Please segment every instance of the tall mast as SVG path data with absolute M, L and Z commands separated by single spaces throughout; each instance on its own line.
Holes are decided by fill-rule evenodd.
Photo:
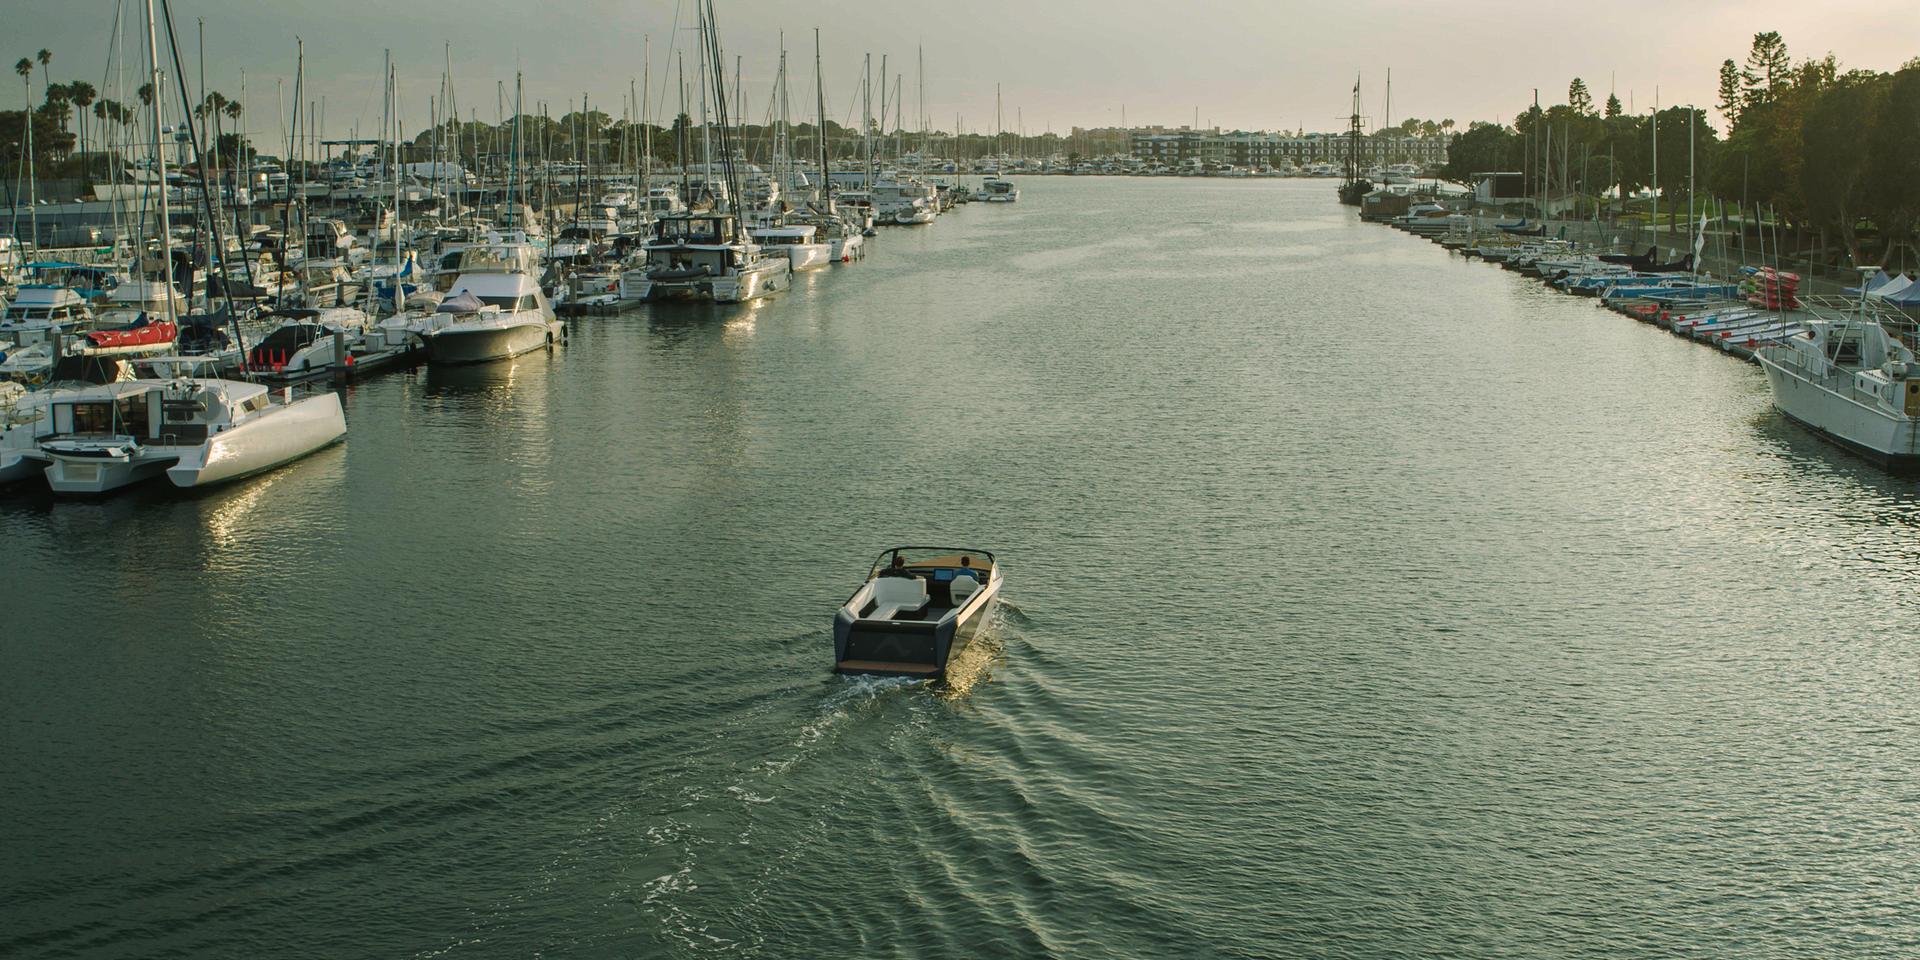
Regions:
M 651 202 L 645 199 L 650 189 L 650 168 L 652 155 L 651 140 L 651 129 L 648 118 L 651 97 L 650 90 L 651 71 L 650 36 L 646 36 L 644 44 L 645 48 L 645 58 L 644 62 L 646 74 L 642 82 L 639 112 L 642 134 L 642 155 L 639 167 L 641 176 L 640 188 L 639 192 L 643 203 L 643 219 L 651 221 Z M 632 84 L 630 80 L 630 94 L 632 89 Z
M 864 188 L 870 191 L 872 187 L 872 175 L 873 169 L 871 96 L 872 86 L 871 56 L 869 52 L 865 57 L 863 69 L 862 122 L 864 153 L 863 168 Z
M 147 26 L 150 61 L 152 148 L 158 175 L 161 261 L 169 291 L 166 301 L 167 321 L 174 322 L 178 319 L 173 291 L 177 290 L 173 274 L 170 213 L 167 191 L 166 162 L 161 140 L 163 85 L 157 51 L 157 40 L 153 0 L 147 0 Z M 191 285 L 184 295 L 191 296 Z
M 824 102 L 824 86 L 820 46 L 820 30 L 816 27 L 816 84 L 817 122 L 816 137 L 818 144 L 821 182 L 819 190 L 819 198 L 828 213 L 833 212 Z

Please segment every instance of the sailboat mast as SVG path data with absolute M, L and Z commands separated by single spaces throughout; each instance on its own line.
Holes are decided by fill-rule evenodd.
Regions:
M 871 98 L 872 86 L 871 53 L 865 55 L 863 68 L 862 120 L 864 155 L 863 165 L 864 187 L 870 191 L 872 187 L 873 152 L 872 145 L 872 121 Z
M 161 140 L 163 85 L 157 50 L 157 36 L 153 0 L 147 0 L 147 27 L 150 62 L 152 146 L 158 181 L 161 261 L 169 291 L 177 290 L 173 274 L 170 215 L 170 206 L 167 195 L 166 162 Z M 177 322 L 175 299 L 171 292 L 166 298 L 167 321 Z M 185 295 L 191 296 L 191 286 Z
M 824 104 L 824 85 L 820 44 L 820 30 L 816 27 L 816 80 L 817 124 L 816 137 L 818 144 L 821 182 L 818 195 L 827 212 L 832 213 L 831 181 L 828 152 L 825 109 Z

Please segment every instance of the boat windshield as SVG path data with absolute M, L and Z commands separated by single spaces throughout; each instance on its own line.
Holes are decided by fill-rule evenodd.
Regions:
M 944 547 L 900 547 L 886 551 L 879 556 L 869 571 L 869 580 L 894 566 L 897 557 L 899 564 L 914 575 L 939 580 L 948 580 L 964 571 L 981 571 L 981 578 L 994 567 L 994 556 L 990 552 L 966 548 Z

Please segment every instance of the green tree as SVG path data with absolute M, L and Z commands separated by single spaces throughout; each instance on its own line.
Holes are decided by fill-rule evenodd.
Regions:
M 1447 163 L 1442 172 L 1442 178 L 1464 185 L 1473 185 L 1475 174 L 1517 170 L 1519 162 L 1519 139 L 1513 130 L 1503 126 L 1477 121 L 1470 124 L 1468 129 L 1453 139 L 1449 146 Z
M 1775 30 L 1755 34 L 1742 75 L 1743 87 L 1743 108 L 1772 102 L 1788 82 L 1791 72 L 1791 59 L 1782 36 Z
M 1885 92 L 1866 138 L 1866 168 L 1863 193 L 1866 211 L 1880 228 L 1887 243 L 1881 262 L 1886 265 L 1896 244 L 1913 242 L 1920 223 L 1920 59 L 1915 59 L 1887 79 Z
M 1605 105 L 1605 117 L 1611 119 L 1619 116 L 1623 113 L 1623 108 L 1621 102 L 1616 94 L 1610 93 Z
M 84 81 L 76 81 L 67 85 L 71 102 L 77 107 L 76 118 L 79 124 L 79 149 L 84 152 L 86 145 L 86 134 L 85 119 L 88 107 L 95 103 L 97 98 L 97 91 L 92 85 Z
M 1737 123 L 1742 97 L 1741 74 L 1735 62 L 1731 59 L 1725 59 L 1719 69 L 1718 106 L 1730 130 Z
M 1567 104 L 1575 114 L 1582 116 L 1590 116 L 1594 114 L 1594 103 L 1591 95 L 1583 79 L 1575 76 L 1569 86 Z
M 1873 128 L 1886 87 L 1884 76 L 1870 71 L 1852 71 L 1827 84 L 1812 102 L 1801 125 L 1801 192 L 1807 216 L 1816 224 L 1838 236 L 1856 264 L 1862 261 L 1856 223 L 1869 203 L 1865 194 L 1869 154 L 1861 148 L 1861 132 Z

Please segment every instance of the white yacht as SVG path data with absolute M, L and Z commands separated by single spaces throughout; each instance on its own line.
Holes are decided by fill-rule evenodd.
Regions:
M 749 236 L 770 253 L 784 253 L 788 258 L 791 271 L 797 272 L 825 267 L 833 261 L 833 245 L 817 236 L 818 228 L 812 225 L 781 225 L 749 228 Z
M 431 362 L 446 364 L 476 363 L 508 358 L 549 346 L 564 339 L 564 328 L 535 278 L 539 256 L 529 243 L 506 242 L 472 246 L 463 251 L 459 275 L 435 311 L 434 318 L 419 331 Z
M 899 179 L 889 176 L 873 184 L 870 193 L 877 222 L 907 225 L 927 224 L 933 222 L 938 212 L 937 190 L 933 185 L 910 179 Z
M 767 252 L 742 232 L 734 215 L 721 213 L 697 213 L 662 218 L 655 223 L 655 235 L 646 243 L 644 265 L 621 274 L 620 293 L 622 300 L 710 299 L 716 302 L 741 302 L 770 295 L 789 286 L 791 275 L 790 259 L 784 254 Z
M 982 185 L 982 196 L 988 202 L 1017 202 L 1020 192 L 1011 181 L 998 177 L 990 177 L 983 180 Z
M 102 494 L 164 473 L 176 487 L 203 487 L 261 472 L 310 454 L 341 439 L 347 430 L 338 394 L 327 392 L 297 400 L 255 383 L 181 376 L 167 379 L 133 380 L 62 392 L 48 399 L 46 415 L 36 422 L 35 448 L 25 457 L 46 463 L 45 476 L 53 491 L 64 494 Z
M 67 287 L 43 284 L 25 284 L 16 289 L 13 301 L 0 314 L 0 380 L 33 383 L 43 381 L 56 362 L 57 355 L 69 352 L 69 342 L 74 333 L 92 328 L 94 320 L 91 310 L 77 292 Z
M 1891 335 L 1863 300 L 1851 310 L 1837 311 L 1808 297 L 1811 317 L 1804 332 L 1756 349 L 1755 356 L 1767 374 L 1775 407 L 1792 419 L 1838 443 L 1898 470 L 1920 470 L 1920 371 L 1912 348 Z

